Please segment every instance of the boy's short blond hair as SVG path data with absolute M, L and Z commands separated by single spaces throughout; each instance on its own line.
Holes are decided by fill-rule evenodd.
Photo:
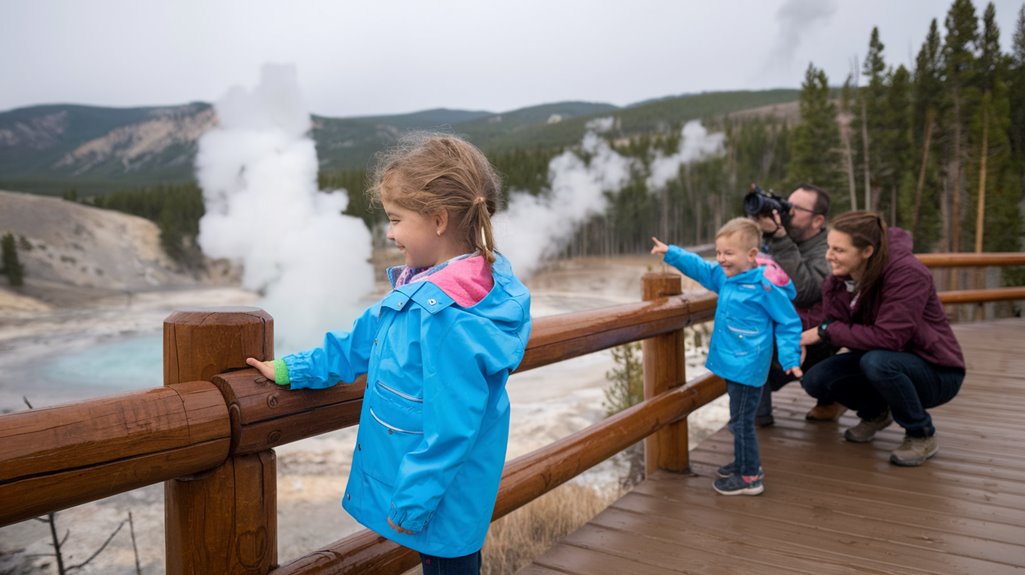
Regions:
M 743 217 L 737 217 L 726 222 L 718 231 L 715 238 L 717 240 L 722 237 L 731 237 L 736 236 L 744 250 L 753 249 L 758 249 L 762 233 L 760 227 L 753 220 Z

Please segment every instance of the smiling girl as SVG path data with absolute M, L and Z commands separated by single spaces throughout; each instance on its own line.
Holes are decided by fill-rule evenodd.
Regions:
M 480 150 L 460 138 L 448 135 L 420 134 L 406 137 L 380 160 L 371 195 L 382 204 L 390 223 L 387 236 L 404 254 L 406 264 L 387 270 L 394 289 L 358 319 L 350 332 L 328 332 L 321 347 L 272 361 L 247 360 L 269 379 L 293 389 L 329 387 L 368 374 L 357 438 L 343 506 L 358 521 L 378 534 L 419 552 L 423 574 L 476 574 L 481 570 L 481 548 L 490 523 L 504 462 L 509 431 L 510 404 L 505 388 L 508 376 L 522 360 L 530 331 L 529 292 L 513 274 L 509 261 L 495 251 L 491 221 L 499 200 L 500 179 Z

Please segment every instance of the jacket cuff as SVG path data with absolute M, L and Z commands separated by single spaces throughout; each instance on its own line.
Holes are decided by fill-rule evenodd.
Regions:
M 414 533 L 422 531 L 426 526 L 429 520 L 429 516 L 425 519 L 417 521 L 409 519 L 409 513 L 399 510 L 392 504 L 389 517 L 393 524 Z
M 275 371 L 274 380 L 277 385 L 284 386 L 288 386 L 290 382 L 287 365 L 283 359 L 276 359 L 272 362 Z

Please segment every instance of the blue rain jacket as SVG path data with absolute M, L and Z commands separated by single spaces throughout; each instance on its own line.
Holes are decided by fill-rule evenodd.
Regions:
M 728 278 L 718 264 L 706 260 L 675 245 L 670 247 L 663 260 L 718 295 L 714 324 L 706 366 L 713 373 L 725 379 L 754 387 L 760 387 L 765 383 L 772 359 L 774 334 L 780 363 L 785 371 L 798 366 L 800 361 L 801 320 L 790 301 L 797 295 L 792 282 L 777 267 L 773 282 L 765 273 L 765 267 L 760 266 Z
M 491 519 L 506 455 L 509 430 L 510 405 L 505 386 L 509 374 L 522 360 L 530 331 L 529 291 L 513 274 L 508 260 L 499 255 L 490 269 L 494 284 L 482 299 L 465 308 L 431 280 L 436 276 L 396 288 L 358 318 L 350 332 L 327 332 L 322 347 L 283 357 L 291 388 L 323 388 L 367 374 L 367 383 L 350 474 L 343 500 L 343 507 L 362 524 L 386 538 L 422 553 L 448 558 L 474 553 L 482 547 Z M 414 534 L 402 534 L 388 525 L 388 519 Z

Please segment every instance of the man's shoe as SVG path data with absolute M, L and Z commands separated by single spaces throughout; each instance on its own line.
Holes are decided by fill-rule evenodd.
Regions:
M 760 427 L 766 427 L 774 425 L 774 416 L 771 414 L 767 414 L 765 415 L 757 415 L 755 419 L 756 425 Z
M 730 476 L 738 474 L 739 471 L 735 462 L 731 462 L 718 468 L 717 473 L 718 477 L 725 479 L 730 477 Z M 762 467 L 759 467 L 758 473 L 759 479 L 764 479 L 764 475 Z
M 739 475 L 733 475 L 727 478 L 714 480 L 713 486 L 716 491 L 723 495 L 756 495 L 761 494 L 764 490 L 764 481 L 761 475 L 752 481 L 746 481 Z
M 823 405 L 818 404 L 806 413 L 805 419 L 811 421 L 817 421 L 830 422 L 838 420 L 843 413 L 848 409 L 838 402 L 832 402 L 834 403 Z
M 847 441 L 858 443 L 865 443 L 873 440 L 877 432 L 885 428 L 894 422 L 890 410 L 888 410 L 876 418 L 869 420 L 863 419 L 856 425 L 844 431 L 844 436 Z
M 900 447 L 899 447 L 891 453 L 890 460 L 893 463 L 900 466 L 917 466 L 922 464 L 938 452 L 938 443 L 935 436 L 923 437 L 914 437 L 909 435 L 905 435 L 904 439 Z

